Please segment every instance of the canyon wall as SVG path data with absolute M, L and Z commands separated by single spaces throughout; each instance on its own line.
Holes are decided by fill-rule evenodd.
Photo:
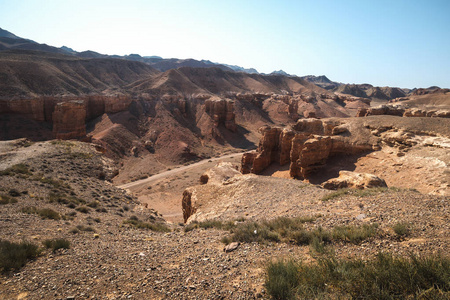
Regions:
M 271 163 L 275 162 L 281 165 L 290 164 L 290 176 L 299 179 L 305 179 L 311 173 L 325 165 L 327 160 L 332 156 L 339 154 L 355 154 L 373 150 L 376 146 L 376 141 L 372 139 L 364 139 L 359 141 L 354 138 L 346 136 L 349 132 L 344 123 L 336 119 L 323 120 L 313 119 L 301 119 L 294 126 L 285 128 L 265 126 L 259 129 L 262 136 L 257 150 L 243 155 L 241 163 L 241 172 L 245 174 L 250 173 L 258 174 L 268 167 Z

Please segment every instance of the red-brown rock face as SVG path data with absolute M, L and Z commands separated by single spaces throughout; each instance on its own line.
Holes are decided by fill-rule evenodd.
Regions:
M 227 99 L 223 99 L 217 100 L 209 99 L 205 101 L 205 110 L 212 118 L 214 122 L 214 126 L 217 127 L 222 124 L 229 130 L 236 133 L 237 128 L 235 122 L 235 115 L 233 111 L 234 109 L 234 101 Z
M 260 130 L 262 136 L 257 150 L 243 155 L 241 163 L 241 172 L 245 174 L 250 173 L 259 174 L 273 162 L 283 165 L 290 162 L 290 175 L 295 178 L 304 179 L 311 173 L 325 165 L 328 158 L 337 154 L 352 154 L 372 150 L 372 144 L 356 143 L 338 134 L 347 132 L 346 128 L 338 122 L 330 120 L 326 121 L 322 121 L 317 119 L 301 119 L 291 128 L 285 128 L 264 126 Z
M 74 139 L 81 138 L 85 137 L 86 133 L 86 128 L 85 124 L 86 116 L 86 109 L 84 101 L 71 101 L 67 102 L 58 103 L 55 107 L 53 114 L 53 135 L 55 139 Z

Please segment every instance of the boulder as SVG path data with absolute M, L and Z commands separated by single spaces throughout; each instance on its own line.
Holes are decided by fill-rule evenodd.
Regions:
M 386 182 L 382 179 L 372 174 L 364 173 L 359 173 L 348 171 L 339 171 L 339 177 L 330 179 L 322 184 L 323 188 L 331 190 L 335 190 L 345 188 L 352 188 L 361 189 L 379 187 L 387 187 Z

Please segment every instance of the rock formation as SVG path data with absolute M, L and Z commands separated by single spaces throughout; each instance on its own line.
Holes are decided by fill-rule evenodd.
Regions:
M 235 115 L 233 110 L 234 108 L 234 101 L 227 99 L 218 99 L 220 100 L 213 99 L 209 99 L 205 101 L 205 110 L 213 119 L 214 125 L 217 129 L 221 123 L 229 130 L 235 133 L 237 129 L 235 121 Z
M 82 138 L 86 136 L 86 128 L 85 124 L 86 116 L 86 107 L 82 101 L 72 101 L 59 103 L 55 106 L 53 113 L 53 135 L 55 139 L 73 139 Z
M 361 189 L 379 187 L 387 187 L 386 182 L 382 179 L 372 174 L 364 173 L 359 173 L 348 171 L 339 171 L 339 178 L 333 178 L 323 183 L 322 186 L 326 189 L 335 190 L 345 188 L 352 188 Z
M 307 178 L 307 175 L 324 166 L 328 158 L 337 154 L 354 154 L 372 150 L 374 146 L 373 142 L 367 141 L 363 141 L 359 142 L 347 137 L 341 136 L 338 134 L 346 133 L 348 129 L 339 121 L 331 119 L 324 121 L 316 119 L 301 119 L 291 128 L 285 128 L 265 126 L 259 129 L 262 136 L 257 150 L 243 155 L 241 165 L 241 171 L 243 174 L 252 173 L 258 174 L 274 162 L 283 165 L 290 162 L 290 175 L 295 178 L 303 179 Z
M 401 106 L 385 105 L 375 107 L 367 108 L 360 108 L 355 116 L 362 117 L 374 115 L 390 115 L 406 117 L 433 117 L 450 118 L 450 111 L 446 110 L 430 110 L 428 111 L 423 109 L 415 108 L 405 108 Z

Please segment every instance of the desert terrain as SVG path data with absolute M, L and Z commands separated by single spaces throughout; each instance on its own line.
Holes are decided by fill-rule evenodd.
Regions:
M 314 267 L 325 261 L 369 263 L 384 253 L 396 257 L 440 258 L 444 271 L 428 272 L 431 284 L 390 294 L 385 298 L 449 299 L 448 251 L 450 244 L 450 90 L 443 88 L 406 89 L 334 82 L 323 76 L 292 76 L 279 73 L 261 74 L 252 70 L 202 61 L 102 55 L 91 51 L 73 52 L 8 35 L 0 37 L 0 299 L 283 299 L 289 297 L 277 295 L 271 279 L 271 263 L 297 260 Z M 364 299 L 358 290 L 337 288 L 330 278 L 308 296 L 302 296 L 299 286 L 289 298 Z M 383 298 L 383 289 L 372 298 Z

